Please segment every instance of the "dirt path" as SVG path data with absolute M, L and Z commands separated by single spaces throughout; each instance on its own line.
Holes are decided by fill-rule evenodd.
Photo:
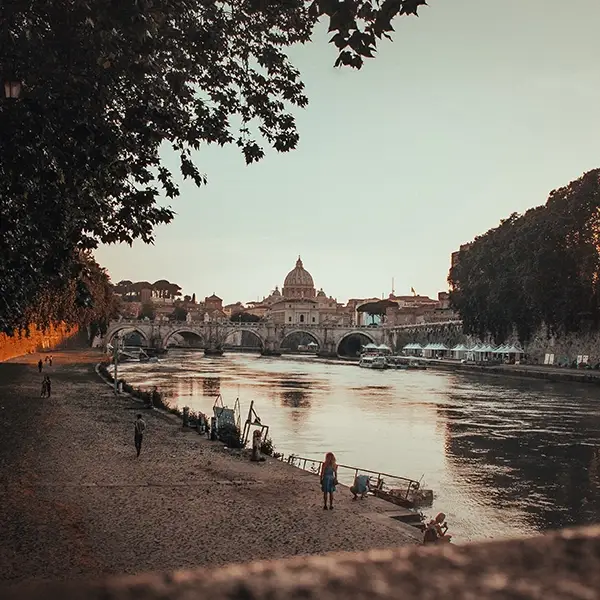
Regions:
M 360 550 L 416 543 L 416 531 L 391 519 L 394 506 L 373 498 L 353 503 L 348 494 L 338 493 L 335 511 L 322 511 L 317 477 L 272 460 L 259 465 L 231 455 L 219 444 L 210 442 L 156 412 L 141 410 L 139 404 L 128 398 L 115 399 L 109 387 L 97 378 L 93 367 L 100 357 L 94 353 L 67 352 L 55 355 L 54 366 L 45 370 L 52 378 L 53 394 L 51 399 L 39 399 L 42 376 L 36 371 L 37 354 L 0 365 L 0 582 L 7 584 L 36 579 L 85 577 L 191 567 L 341 550 Z M 133 443 L 133 421 L 137 412 L 143 412 L 149 427 L 140 459 L 136 458 Z

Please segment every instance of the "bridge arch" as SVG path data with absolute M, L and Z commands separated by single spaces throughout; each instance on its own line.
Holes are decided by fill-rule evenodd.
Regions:
M 292 330 L 284 332 L 281 340 L 279 344 L 280 347 L 283 347 L 285 340 L 295 334 L 301 333 L 313 339 L 318 345 L 320 350 L 324 349 L 324 345 L 321 337 L 312 331 L 305 329 L 301 328 L 297 328 Z
M 237 326 L 233 328 L 228 328 L 227 332 L 223 338 L 222 343 L 226 344 L 228 339 L 233 335 L 238 332 L 247 332 L 249 333 L 258 340 L 262 349 L 265 349 L 265 341 L 262 335 L 258 331 L 256 327 L 242 326 Z
M 147 333 L 140 327 L 130 324 L 124 324 L 121 326 L 117 326 L 113 329 L 107 332 L 105 341 L 107 345 L 111 343 L 116 335 L 122 332 L 134 332 L 139 334 L 145 341 L 146 345 L 150 345 L 150 341 Z
M 339 339 L 336 344 L 336 353 L 339 355 L 344 355 L 344 353 L 342 352 L 344 344 L 353 336 L 360 338 L 367 343 L 376 343 L 375 338 L 366 330 L 353 330 L 345 333 Z M 349 356 L 351 354 L 345 354 Z
M 189 326 L 181 326 L 183 327 L 178 327 L 168 332 L 163 339 L 162 344 L 163 348 L 167 348 L 169 341 L 173 336 L 184 333 L 189 333 L 194 335 L 200 338 L 205 343 L 205 339 L 204 332 Z

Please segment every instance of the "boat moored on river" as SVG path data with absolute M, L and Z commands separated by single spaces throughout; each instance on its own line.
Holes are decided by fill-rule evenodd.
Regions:
M 363 368 L 381 369 L 387 369 L 389 366 L 385 356 L 377 355 L 364 355 L 360 357 L 359 366 Z

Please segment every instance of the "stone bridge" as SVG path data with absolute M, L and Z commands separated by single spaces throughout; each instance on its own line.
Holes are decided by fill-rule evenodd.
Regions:
M 401 349 L 404 343 L 426 339 L 430 341 L 441 341 L 460 336 L 461 329 L 459 321 L 390 327 L 350 326 L 327 324 L 309 325 L 286 325 L 269 322 L 245 323 L 223 322 L 196 323 L 144 321 L 136 320 L 112 321 L 104 338 L 104 344 L 110 344 L 116 334 L 136 332 L 142 337 L 146 346 L 156 348 L 166 348 L 176 335 L 188 333 L 199 337 L 205 349 L 219 349 L 231 342 L 236 333 L 247 331 L 255 336 L 264 354 L 274 354 L 279 353 L 285 340 L 294 333 L 305 333 L 319 346 L 319 353 L 325 355 L 338 355 L 342 342 L 351 336 L 360 335 L 363 340 L 378 344 L 386 344 L 395 349 Z

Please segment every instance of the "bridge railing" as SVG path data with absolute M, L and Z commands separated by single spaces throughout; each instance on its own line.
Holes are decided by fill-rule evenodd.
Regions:
M 324 329 L 365 330 L 396 330 L 419 329 L 452 325 L 459 326 L 463 324 L 461 320 L 437 321 L 409 324 L 394 325 L 384 324 L 379 326 L 365 325 L 349 325 L 322 323 L 317 324 L 309 323 L 275 323 L 267 321 L 255 322 L 247 322 L 241 323 L 229 321 L 208 322 L 198 321 L 187 322 L 165 321 L 147 321 L 140 319 L 122 319 L 124 320 L 112 322 L 115 326 L 132 325 L 140 326 L 140 324 L 176 327 L 194 326 L 195 327 L 216 327 L 236 329 L 249 328 L 253 328 L 257 329 L 272 325 L 288 329 Z
M 333 329 L 356 330 L 382 329 L 386 327 L 367 325 L 350 325 L 323 323 L 274 323 L 269 321 L 253 322 L 245 322 L 241 323 L 229 321 L 213 321 L 209 322 L 199 321 L 186 322 L 182 321 L 150 321 L 130 319 L 112 322 L 115 326 L 148 324 L 149 325 L 161 325 L 175 327 L 180 327 L 191 326 L 202 327 L 206 326 L 211 327 L 242 328 L 259 328 L 271 325 L 289 329 Z

